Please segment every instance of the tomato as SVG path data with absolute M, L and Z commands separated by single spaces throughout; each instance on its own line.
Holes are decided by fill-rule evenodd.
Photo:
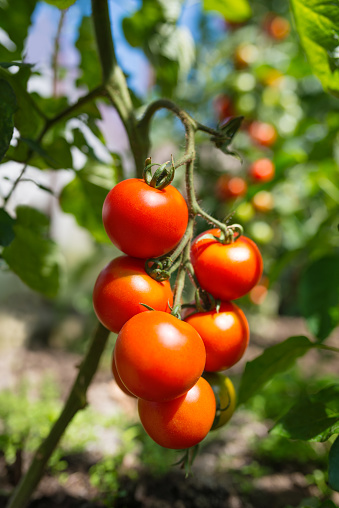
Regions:
M 248 293 L 259 280 L 262 274 L 263 268 L 263 261 L 259 250 L 255 243 L 249 238 L 242 236 L 232 243 L 228 244 L 223 244 L 215 240 L 207 238 L 201 238 L 208 233 L 220 238 L 221 231 L 218 229 L 212 229 L 206 231 L 195 238 L 191 247 L 191 261 L 197 278 L 201 288 L 207 291 L 215 298 L 227 301 L 236 299 L 241 297 Z
M 268 147 L 272 146 L 276 142 L 277 134 L 274 126 L 268 123 L 256 121 L 253 121 L 250 125 L 248 130 L 249 134 L 253 141 L 263 146 Z
M 161 190 L 151 187 L 142 179 L 131 178 L 118 183 L 108 194 L 104 202 L 102 215 L 104 227 L 112 243 L 125 253 L 131 256 L 145 259 L 164 255 L 173 249 L 179 242 L 185 232 L 188 221 L 188 209 L 184 198 L 176 188 L 170 185 Z
M 228 377 L 220 373 L 213 373 L 205 372 L 203 376 L 211 386 L 216 399 L 216 412 L 214 421 L 211 430 L 214 430 L 223 426 L 229 421 L 235 411 L 236 403 L 236 395 L 233 383 Z
M 277 15 L 273 13 L 269 13 L 266 18 L 264 22 L 264 28 L 268 35 L 277 41 L 281 41 L 285 39 L 289 35 L 290 31 L 290 25 L 289 21 L 285 18 Z
M 274 200 L 272 194 L 272 193 L 262 190 L 264 191 L 260 191 L 253 196 L 252 201 L 253 206 L 257 212 L 265 213 L 269 212 L 273 209 L 274 205 Z
M 170 401 L 164 402 L 152 402 L 139 399 L 138 404 L 139 417 L 144 428 L 150 437 L 158 444 L 166 448 L 175 449 L 183 449 L 191 447 L 203 440 L 210 430 L 213 423 L 216 411 L 216 403 L 214 394 L 212 388 L 204 378 L 200 377 L 195 385 L 185 394 L 180 397 Z
M 114 379 L 116 383 L 123 392 L 127 395 L 133 397 L 135 397 L 125 386 L 122 381 L 117 370 L 116 365 L 114 359 L 114 354 L 112 357 L 112 371 Z
M 252 179 L 257 182 L 267 182 L 271 181 L 274 177 L 275 173 L 275 167 L 273 163 L 270 159 L 266 158 L 262 158 L 255 161 L 250 165 L 249 170 L 249 174 Z
M 143 399 L 154 401 L 160 401 L 173 399 L 184 394 L 197 382 L 203 371 L 206 359 L 205 347 L 201 338 L 194 328 L 188 324 L 167 313 L 158 311 L 147 311 L 136 315 L 129 320 L 121 330 L 117 338 L 114 353 L 117 370 L 125 386 L 136 396 Z
M 235 115 L 234 107 L 231 99 L 228 95 L 222 94 L 216 97 L 213 103 L 214 109 L 218 118 L 219 122 L 222 122 L 226 120 L 230 117 Z
M 216 185 L 216 194 L 218 199 L 222 200 L 235 199 L 245 195 L 247 191 L 247 183 L 243 178 L 235 176 L 230 178 L 228 175 L 221 175 L 218 179 Z
M 147 310 L 141 303 L 146 304 L 156 310 L 171 312 L 169 306 L 173 305 L 173 296 L 169 281 L 158 282 L 152 278 L 146 273 L 143 260 L 138 259 L 127 256 L 121 256 L 112 260 L 100 273 L 95 283 L 93 293 L 93 303 L 95 312 L 98 318 L 104 326 L 113 332 L 117 333 L 128 320 L 136 314 Z
M 222 302 L 218 313 L 216 309 L 210 311 L 198 312 L 185 318 L 185 322 L 189 323 L 200 335 L 204 343 L 206 351 L 206 360 L 205 371 L 219 371 L 227 369 L 236 364 L 242 357 L 248 345 L 249 339 L 249 328 L 247 320 L 242 310 L 236 304 L 229 302 Z

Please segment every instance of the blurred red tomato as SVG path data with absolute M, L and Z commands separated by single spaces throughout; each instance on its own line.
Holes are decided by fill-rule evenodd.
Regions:
M 276 142 L 277 138 L 277 133 L 273 125 L 263 122 L 257 121 L 253 121 L 248 128 L 248 132 L 252 140 L 256 143 L 263 146 L 268 147 L 272 146 Z
M 219 200 L 223 201 L 225 200 L 234 199 L 245 195 L 247 191 L 247 184 L 245 180 L 241 177 L 231 177 L 228 175 L 221 175 L 217 181 L 216 186 L 216 196 Z

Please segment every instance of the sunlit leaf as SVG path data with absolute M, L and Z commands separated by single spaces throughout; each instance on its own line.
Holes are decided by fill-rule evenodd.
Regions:
M 43 0 L 47 3 L 54 6 L 59 8 L 60 9 L 66 9 L 73 5 L 76 1 L 77 0 Z
M 17 108 L 17 103 L 15 94 L 11 86 L 4 80 L 0 79 L 0 162 L 3 157 L 8 149 L 13 134 L 14 126 L 14 114 Z
M 8 246 L 3 249 L 2 256 L 12 271 L 26 284 L 31 288 L 49 297 L 53 297 L 57 294 L 61 284 L 63 260 L 58 247 L 56 243 L 49 238 L 49 220 L 47 216 L 35 209 L 25 206 L 21 206 L 16 209 L 17 215 L 15 224 L 13 227 L 15 237 Z
M 314 346 L 305 336 L 291 337 L 279 344 L 269 347 L 259 356 L 246 364 L 244 372 L 242 377 L 238 394 L 238 405 L 243 404 L 262 388 L 276 375 L 283 372 L 292 367 L 297 359 L 302 356 Z
M 204 0 L 203 3 L 204 10 L 209 11 L 215 11 L 222 15 L 227 21 L 234 22 L 243 22 L 249 19 L 252 13 L 250 5 L 247 0 Z
M 319 79 L 326 90 L 338 96 L 339 94 L 339 56 L 338 52 L 339 26 L 339 3 L 326 0 L 291 0 L 291 4 L 299 36 L 312 68 L 313 72 Z
M 117 182 L 118 170 L 113 164 L 110 166 L 91 162 L 81 170 L 76 172 L 76 176 L 69 184 L 64 187 L 60 196 L 60 203 L 64 212 L 73 214 L 76 220 L 80 226 L 86 228 L 98 242 L 108 242 L 108 238 L 102 223 L 102 206 L 108 192 Z

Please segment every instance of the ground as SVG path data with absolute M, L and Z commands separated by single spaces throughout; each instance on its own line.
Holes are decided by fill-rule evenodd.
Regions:
M 266 456 L 258 460 L 253 454 L 252 442 L 265 439 L 271 422 L 257 420 L 245 410 L 239 410 L 235 414 L 229 427 L 208 440 L 195 461 L 191 474 L 187 479 L 183 470 L 174 466 L 162 474 L 153 469 L 145 467 L 128 451 L 119 466 L 119 474 L 116 479 L 118 486 L 116 494 L 105 504 L 99 488 L 90 482 L 88 470 L 106 454 L 115 453 L 117 448 L 117 435 L 115 429 L 99 428 L 100 439 L 94 444 L 86 445 L 78 452 L 73 452 L 63 457 L 66 465 L 63 478 L 48 470 L 40 483 L 29 504 L 29 508 L 98 508 L 104 506 L 123 508 L 260 508 L 270 507 L 281 508 L 304 506 L 301 501 L 311 498 L 331 497 L 334 502 L 339 503 L 339 495 L 322 491 L 321 486 L 309 481 L 309 475 L 314 475 L 315 464 L 286 459 L 270 461 Z M 76 374 L 76 367 L 82 356 L 57 347 L 53 341 L 48 345 L 33 347 L 18 337 L 28 335 L 20 328 L 21 324 L 12 318 L 12 338 L 4 336 L 0 366 L 0 389 L 14 389 L 21 378 L 31 386 L 37 386 L 47 373 L 54 378 L 60 389 L 61 400 L 65 398 Z M 308 334 L 302 320 L 291 318 L 267 319 L 257 318 L 251 322 L 251 343 L 245 357 L 229 374 L 235 376 L 242 371 L 245 362 L 257 356 L 263 348 L 280 341 L 292 335 Z M 121 393 L 113 381 L 107 363 L 102 365 L 89 390 L 88 399 L 91 409 L 98 414 L 111 416 L 118 412 L 132 420 L 137 418 L 135 401 Z M 310 352 L 300 363 L 300 371 L 306 374 L 310 372 L 325 373 L 336 372 L 336 365 L 331 357 L 321 356 L 316 352 Z M 8 494 L 17 480 L 18 472 L 6 465 L 4 454 L 0 454 L 0 508 L 5 507 Z M 27 467 L 31 454 L 23 453 L 23 470 Z M 338 335 L 334 334 L 330 341 L 336 342 Z

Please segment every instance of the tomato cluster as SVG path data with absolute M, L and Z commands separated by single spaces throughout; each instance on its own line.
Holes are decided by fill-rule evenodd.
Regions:
M 147 268 L 158 257 L 173 251 L 185 233 L 188 221 L 188 208 L 182 195 L 171 184 L 160 190 L 139 179 L 129 179 L 118 184 L 109 192 L 103 206 L 103 222 L 109 238 L 124 254 L 112 260 L 98 275 L 93 292 L 93 305 L 98 318 L 105 327 L 118 334 L 112 357 L 112 371 L 118 385 L 126 394 L 138 399 L 138 409 L 141 422 L 146 431 L 155 442 L 164 447 L 176 449 L 188 448 L 199 443 L 211 429 L 218 428 L 229 420 L 235 408 L 235 392 L 232 382 L 221 372 L 239 361 L 247 348 L 249 337 L 249 327 L 244 313 L 233 301 L 248 292 L 256 285 L 262 274 L 262 259 L 254 242 L 243 236 L 228 243 L 218 228 L 196 237 L 191 246 L 191 262 L 201 289 L 220 301 L 219 307 L 187 313 L 180 318 L 177 310 L 173 308 L 173 293 L 168 280 L 155 280 Z

